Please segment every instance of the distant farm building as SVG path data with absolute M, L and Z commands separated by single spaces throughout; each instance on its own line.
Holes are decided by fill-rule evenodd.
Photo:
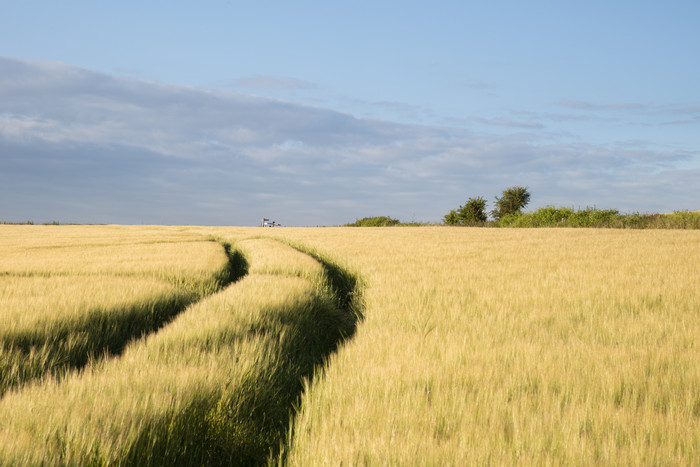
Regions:
M 281 227 L 281 224 L 266 218 L 262 218 L 261 221 L 261 227 Z

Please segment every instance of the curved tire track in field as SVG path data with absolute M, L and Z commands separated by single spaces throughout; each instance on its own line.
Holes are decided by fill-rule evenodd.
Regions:
M 7 391 L 50 374 L 59 377 L 67 372 L 82 369 L 92 360 L 119 356 L 129 343 L 157 331 L 171 321 L 191 304 L 222 289 L 247 274 L 247 264 L 240 252 L 231 250 L 230 244 L 219 242 L 228 257 L 228 264 L 218 275 L 216 287 L 205 295 L 197 295 L 184 293 L 160 298 L 149 303 L 130 304 L 118 312 L 107 312 L 97 309 L 78 321 L 58 325 L 50 335 L 28 332 L 16 334 L 0 342 L 0 398 Z
M 324 361 L 344 342 L 353 336 L 362 313 L 360 280 L 334 263 L 301 247 L 279 242 L 287 247 L 309 256 L 321 265 L 324 281 L 319 290 L 311 293 L 307 302 L 276 307 L 262 306 L 258 319 L 236 337 L 240 342 L 252 337 L 265 343 L 261 352 L 267 356 L 238 386 L 230 388 L 214 400 L 203 394 L 193 399 L 187 407 L 154 420 L 152 425 L 145 429 L 119 462 L 126 464 L 139 464 L 149 462 L 166 465 L 260 465 L 283 463 L 296 409 L 315 372 L 323 370 Z M 247 279 L 253 280 L 255 276 L 278 277 L 281 286 L 291 277 L 306 279 L 302 274 L 272 268 L 267 272 L 256 271 L 256 262 L 250 257 L 245 258 L 250 261 L 250 273 Z M 165 427 L 184 426 L 189 427 L 185 435 L 175 435 Z M 159 454 L 146 454 L 143 449 L 153 445 Z M 269 241 L 272 239 L 248 239 L 247 241 Z
M 309 336 L 323 339 L 329 337 L 323 345 L 308 348 L 309 353 L 305 359 L 297 357 L 299 368 L 292 376 L 296 379 L 297 384 L 291 386 L 291 391 L 283 398 L 275 403 L 286 406 L 286 418 L 281 419 L 283 429 L 278 431 L 276 442 L 269 445 L 265 463 L 270 464 L 274 462 L 285 464 L 286 455 L 291 447 L 288 442 L 293 438 L 294 422 L 293 418 L 299 407 L 300 400 L 305 390 L 312 389 L 310 385 L 316 371 L 324 371 L 329 356 L 338 350 L 339 346 L 353 337 L 359 322 L 364 318 L 364 306 L 362 298 L 362 284 L 359 278 L 328 258 L 304 246 L 276 239 L 282 243 L 301 253 L 309 256 L 319 263 L 323 269 L 325 277 L 325 284 L 329 289 L 334 308 L 329 312 L 337 314 L 336 329 L 330 329 L 331 333 L 325 335 L 326 329 L 319 329 L 314 319 L 304 323 Z M 287 352 L 292 358 L 299 353 L 299 347 L 305 347 L 305 336 L 299 335 L 299 341 L 289 345 Z
M 295 411 L 315 372 L 322 371 L 327 358 L 345 341 L 353 336 L 362 312 L 359 280 L 336 264 L 300 246 L 292 247 L 274 239 L 260 239 L 261 243 L 249 243 L 249 250 L 259 255 L 238 255 L 237 264 L 247 273 L 246 277 L 216 294 L 189 308 L 168 326 L 127 349 L 125 356 L 148 359 L 147 374 L 141 365 L 128 366 L 129 358 L 106 361 L 96 371 L 47 386 L 42 395 L 46 408 L 28 431 L 26 419 L 17 426 L 7 423 L 4 434 L 26 441 L 28 446 L 43 446 L 37 458 L 32 450 L 25 458 L 21 451 L 0 451 L 0 464 L 29 459 L 48 464 L 119 465 L 257 465 L 283 463 Z M 71 410 L 77 400 L 53 395 L 72 394 L 70 384 L 83 388 L 87 377 L 91 388 L 78 403 L 88 403 L 93 395 L 106 394 L 113 388 L 120 395 L 114 406 L 125 399 L 134 402 L 138 423 L 132 423 L 109 411 L 110 398 L 100 399 L 102 410 L 98 413 Z M 178 396 L 160 409 L 146 409 L 143 403 L 154 395 L 172 391 L 171 382 L 184 381 L 177 389 Z M 45 386 L 38 386 L 11 395 L 11 407 L 22 410 L 22 397 L 35 397 Z M 142 376 L 172 373 L 172 379 L 151 379 L 135 387 L 130 383 Z M 239 353 L 245 345 L 256 357 L 240 370 Z M 172 355 L 198 356 L 181 366 L 173 366 Z M 218 368 L 215 375 L 224 375 L 215 387 L 206 382 L 212 380 L 208 368 Z M 120 440 L 100 438 L 109 432 L 120 433 Z M 207 308 L 209 303 L 226 304 L 223 308 Z M 206 315 L 213 312 L 219 319 L 207 320 Z M 290 290 L 290 295 L 278 294 L 279 290 Z M 110 380 L 112 374 L 120 375 L 118 381 Z M 167 352 L 168 348 L 177 349 L 177 355 Z M 180 372 L 184 372 L 189 377 L 179 380 Z M 296 289 L 285 288 L 302 284 L 307 285 Z M 82 427 L 75 430 L 66 430 L 66 426 Z M 194 373 L 192 365 L 201 362 Z

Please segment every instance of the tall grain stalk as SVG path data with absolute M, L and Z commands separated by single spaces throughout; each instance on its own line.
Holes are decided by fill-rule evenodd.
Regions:
M 284 440 L 293 406 L 314 370 L 352 329 L 354 317 L 336 306 L 339 302 L 332 287 L 327 283 L 324 266 L 303 253 L 269 240 L 239 241 L 240 248 L 245 252 L 249 274 L 240 281 L 186 309 L 174 322 L 144 340 L 131 344 L 121 357 L 100 362 L 81 375 L 74 374 L 61 381 L 48 381 L 10 394 L 0 401 L 0 464 L 64 464 L 71 465 L 100 464 L 143 465 L 199 464 L 218 465 L 262 463 Z
M 349 267 L 361 271 L 366 282 L 365 317 L 353 340 L 329 361 L 326 373 L 317 379 L 303 399 L 288 459 L 292 465 L 369 464 L 481 465 L 486 464 L 694 464 L 700 455 L 700 331 L 700 233 L 689 231 L 533 230 L 493 230 L 458 228 L 331 229 L 286 229 L 274 235 L 309 244 L 346 262 Z
M 3 241 L 0 250 L 0 395 L 11 388 L 18 387 L 27 381 L 49 375 L 58 376 L 69 370 L 82 368 L 90 360 L 120 353 L 127 343 L 157 329 L 184 309 L 187 304 L 215 291 L 232 280 L 236 273 L 235 257 L 229 258 L 225 246 L 180 232 L 180 242 L 171 234 L 150 238 L 147 229 L 142 238 L 136 238 L 131 229 L 122 229 L 125 238 L 118 237 L 118 230 L 111 228 L 15 227 L 1 226 L 0 234 Z M 115 236 L 105 244 L 106 232 Z

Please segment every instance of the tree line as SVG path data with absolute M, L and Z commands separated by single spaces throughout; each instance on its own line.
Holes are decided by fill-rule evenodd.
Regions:
M 482 225 L 486 222 L 488 217 L 486 210 L 487 200 L 481 196 L 474 198 L 469 198 L 465 204 L 449 211 L 443 218 L 443 223 L 451 225 Z M 503 191 L 501 196 L 495 198 L 495 207 L 490 213 L 496 221 L 499 221 L 507 216 L 521 213 L 523 208 L 529 203 L 531 195 L 526 187 L 518 186 L 513 186 Z
M 513 186 L 503 191 L 501 196 L 495 198 L 495 208 L 489 212 L 494 220 L 489 222 L 486 209 L 487 201 L 482 197 L 469 198 L 465 204 L 449 211 L 443 218 L 443 223 L 449 225 L 509 227 L 584 227 L 607 228 L 657 229 L 700 229 L 700 211 L 678 211 L 666 214 L 621 214 L 617 209 L 599 209 L 594 206 L 576 210 L 568 207 L 545 206 L 532 212 L 521 212 L 531 199 L 527 187 Z
M 501 227 L 585 227 L 608 228 L 657 229 L 700 229 L 700 211 L 678 211 L 666 214 L 621 214 L 617 209 L 599 209 L 594 206 L 576 210 L 568 207 L 545 206 L 532 212 L 522 212 L 529 203 L 531 195 L 527 187 L 513 186 L 502 191 L 501 196 L 495 197 L 494 208 L 487 213 L 487 201 L 483 196 L 471 197 L 462 205 L 455 209 L 451 209 L 441 220 L 444 225 Z M 405 223 L 388 216 L 377 216 L 358 219 L 351 223 L 344 226 L 370 227 L 430 225 L 425 223 L 417 222 Z M 489 220 L 490 213 L 493 220 Z

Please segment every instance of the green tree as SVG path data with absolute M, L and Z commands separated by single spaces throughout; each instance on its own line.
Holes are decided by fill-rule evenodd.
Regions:
M 458 209 L 457 214 L 460 224 L 469 225 L 479 224 L 487 221 L 486 206 L 487 201 L 482 197 L 477 197 L 475 198 L 469 198 L 465 204 Z
M 496 197 L 496 208 L 490 212 L 496 220 L 500 220 L 507 215 L 511 214 L 520 213 L 523 208 L 529 203 L 530 197 L 527 187 L 513 186 L 503 191 L 501 197 Z
M 466 203 L 455 210 L 455 209 L 450 210 L 443 218 L 443 223 L 450 225 L 475 225 L 483 223 L 487 220 L 486 207 L 486 200 L 482 197 L 477 197 L 475 198 L 469 198 Z
M 453 209 L 447 214 L 443 217 L 443 220 L 445 224 L 451 225 L 455 225 L 459 224 L 459 218 L 457 212 Z

